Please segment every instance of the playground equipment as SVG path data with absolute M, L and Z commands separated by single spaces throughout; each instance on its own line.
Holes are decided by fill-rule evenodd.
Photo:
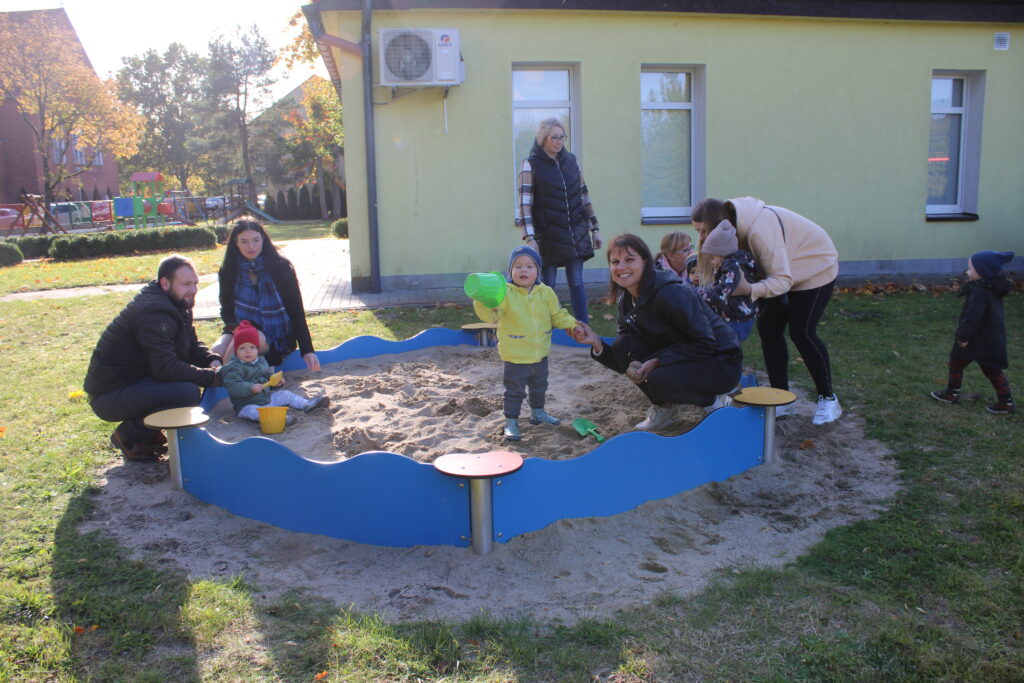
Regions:
M 165 199 L 162 187 L 164 178 L 159 172 L 136 172 L 131 175 L 132 191 L 131 196 L 114 198 L 114 212 L 119 227 L 125 227 L 130 223 L 135 227 L 146 227 L 150 221 L 156 226 L 167 224 L 171 220 L 189 225 L 196 224 L 180 213 L 173 202 Z
M 269 523 L 285 529 L 383 546 L 443 545 L 470 546 L 480 553 L 517 535 L 537 530 L 564 518 L 616 515 L 650 500 L 668 497 L 712 481 L 722 481 L 765 461 L 765 408 L 758 406 L 720 408 L 686 434 L 668 438 L 645 432 L 632 432 L 612 437 L 582 457 L 561 461 L 527 457 L 520 467 L 501 454 L 480 454 L 484 466 L 460 473 L 459 467 L 471 467 L 474 454 L 466 455 L 450 467 L 421 463 L 401 455 L 379 451 L 363 453 L 342 462 L 324 463 L 305 459 L 278 442 L 254 436 L 233 444 L 218 440 L 205 430 L 181 423 L 169 439 L 175 442 L 171 454 L 172 485 L 237 515 Z M 433 328 L 399 343 L 359 336 L 319 355 L 324 364 L 433 347 L 476 343 L 476 331 Z M 208 389 L 199 408 L 209 413 L 226 395 L 224 388 Z M 279 368 L 286 371 L 306 367 L 296 351 Z M 580 346 L 561 329 L 552 335 L 553 344 Z

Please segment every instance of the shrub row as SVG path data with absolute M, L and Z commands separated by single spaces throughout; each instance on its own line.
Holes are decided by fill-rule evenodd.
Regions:
M 55 260 L 67 260 L 126 254 L 145 251 L 164 251 L 180 249 L 211 248 L 217 244 L 217 236 L 212 229 L 200 227 L 175 227 L 108 231 L 103 232 L 60 237 L 53 240 L 49 248 L 48 255 Z
M 16 244 L 23 254 L 25 259 L 36 259 L 44 257 L 48 255 L 50 244 L 58 237 L 55 235 L 31 235 L 9 240 Z

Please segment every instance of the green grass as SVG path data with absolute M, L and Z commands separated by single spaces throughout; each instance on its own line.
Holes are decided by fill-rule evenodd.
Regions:
M 67 393 L 79 389 L 92 345 L 130 294 L 0 303 L 0 348 L 8 380 L 0 385 L 0 527 L 0 680 L 190 680 L 308 681 L 327 671 L 325 680 L 404 681 L 947 680 L 1010 681 L 1024 679 L 1024 474 L 1020 415 L 1002 419 L 983 412 L 992 390 L 974 365 L 966 371 L 963 406 L 940 405 L 926 394 L 941 385 L 960 301 L 952 294 L 904 293 L 884 297 L 837 295 L 820 329 L 833 351 L 837 392 L 867 420 L 868 436 L 889 443 L 902 470 L 904 489 L 881 517 L 834 530 L 795 563 L 784 568 L 731 570 L 694 598 L 668 595 L 609 619 L 572 625 L 529 620 L 499 620 L 482 613 L 462 624 L 437 621 L 392 626 L 375 614 L 330 605 L 300 589 L 270 605 L 256 601 L 242 578 L 194 581 L 129 557 L 127 551 L 97 533 L 81 535 L 76 527 L 89 513 L 99 467 L 114 457 L 106 442 L 110 427 Z M 471 317 L 465 307 L 348 312 L 310 317 L 311 330 L 319 348 L 329 348 L 358 333 L 401 339 L 432 325 L 454 326 Z M 1017 291 L 1006 300 L 1012 382 L 1022 364 L 1024 297 Z M 606 306 L 593 307 L 600 332 L 611 332 Z M 213 322 L 198 325 L 200 337 L 209 342 L 220 332 Z M 747 343 L 748 363 L 759 364 L 754 338 Z M 804 368 L 794 367 L 793 379 L 807 386 Z
M 144 283 L 154 279 L 159 262 L 167 253 L 133 256 L 120 256 L 98 259 L 75 261 L 54 261 L 43 259 L 23 263 L 13 266 L 0 268 L 0 295 L 14 292 L 55 289 L 84 286 Z M 195 263 L 200 275 L 217 272 L 223 257 L 223 246 L 213 249 L 182 252 Z

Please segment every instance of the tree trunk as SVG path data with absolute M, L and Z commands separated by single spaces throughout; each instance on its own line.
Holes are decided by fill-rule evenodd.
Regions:
M 244 114 L 239 110 L 239 123 L 241 136 L 243 161 L 245 178 L 249 181 L 247 184 L 249 197 L 249 201 L 256 203 L 255 184 L 252 177 L 249 148 L 249 133 Z
M 322 157 L 318 157 L 317 162 L 317 182 L 319 191 L 318 195 L 320 215 L 320 220 L 326 220 L 328 217 L 328 211 L 327 207 L 324 180 L 324 175 L 325 171 Z

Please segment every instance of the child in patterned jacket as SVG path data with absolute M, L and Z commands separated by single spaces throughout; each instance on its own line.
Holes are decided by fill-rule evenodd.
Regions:
M 737 335 L 740 342 L 744 341 L 751 332 L 758 313 L 757 305 L 750 296 L 734 296 L 732 293 L 741 276 L 749 282 L 756 282 L 763 276 L 751 253 L 738 248 L 738 240 L 735 227 L 728 220 L 724 220 L 707 236 L 699 252 L 708 257 L 714 276 L 713 284 L 697 288 L 698 293 L 720 317 L 727 322 Z
M 271 392 L 266 384 L 270 380 L 271 369 L 265 358 L 259 354 L 259 331 L 247 320 L 242 320 L 233 333 L 235 352 L 233 358 L 218 371 L 239 418 L 259 422 L 259 406 L 286 406 L 308 412 L 328 402 L 328 397 L 322 395 L 307 399 L 289 391 L 281 389 Z M 294 419 L 289 413 L 286 418 L 286 424 L 291 424 Z

